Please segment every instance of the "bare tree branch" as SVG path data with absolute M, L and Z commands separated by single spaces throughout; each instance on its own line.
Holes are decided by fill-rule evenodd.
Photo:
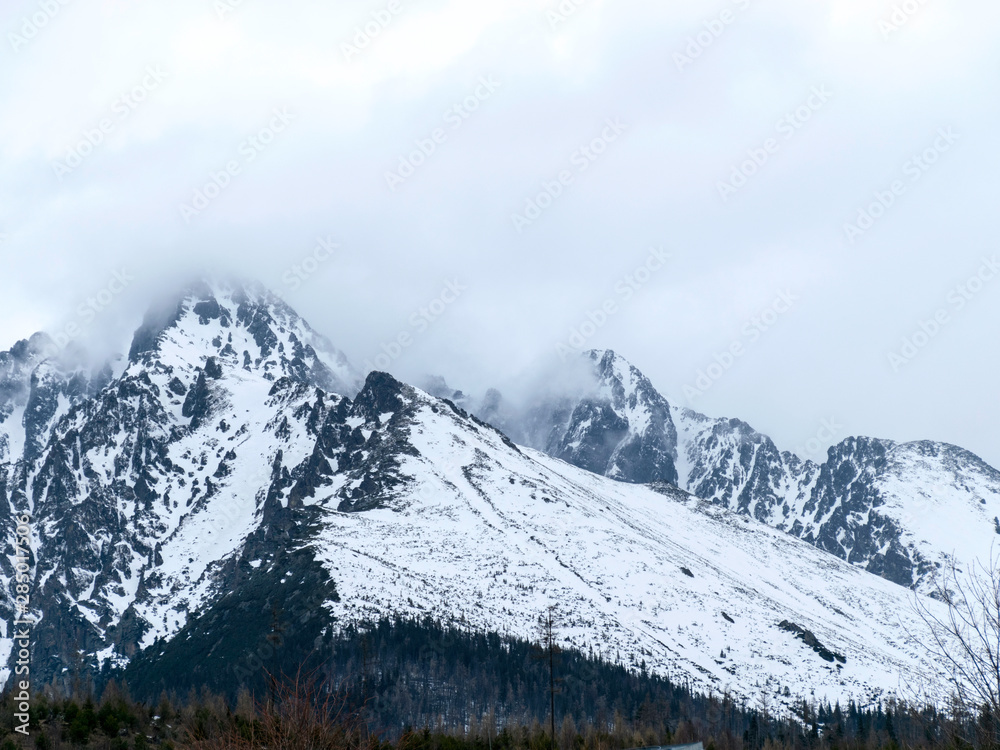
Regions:
M 1000 741 L 997 720 L 1000 715 L 1000 559 L 991 551 L 988 565 L 978 562 L 966 573 L 961 573 L 953 557 L 939 582 L 934 596 L 947 605 L 946 615 L 939 614 L 921 595 L 914 595 L 914 609 L 929 631 L 931 638 L 925 646 L 931 655 L 947 667 L 955 698 L 954 712 L 957 720 L 960 714 L 973 720 L 978 716 L 981 730 L 988 731 L 993 747 Z

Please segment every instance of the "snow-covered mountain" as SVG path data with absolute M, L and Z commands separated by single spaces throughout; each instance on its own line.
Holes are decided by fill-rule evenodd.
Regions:
M 252 646 L 239 636 L 262 610 L 302 598 L 310 603 L 317 639 L 347 625 L 394 613 L 432 616 L 478 629 L 531 637 L 536 614 L 553 603 L 567 621 L 566 642 L 689 679 L 695 685 L 756 699 L 762 692 L 862 700 L 920 684 L 940 696 L 944 676 L 906 632 L 920 633 L 908 591 L 771 526 L 750 514 L 699 499 L 669 484 L 700 476 L 689 446 L 726 455 L 725 443 L 691 415 L 682 420 L 635 370 L 613 355 L 599 357 L 609 376 L 608 404 L 576 405 L 556 442 L 560 458 L 516 445 L 508 436 L 456 405 L 376 372 L 360 382 L 345 358 L 282 302 L 259 287 L 207 282 L 188 289 L 179 302 L 150 315 L 137 331 L 123 371 L 108 382 L 56 390 L 57 408 L 38 423 L 36 451 L 25 437 L 20 457 L 1 465 L 0 526 L 12 537 L 12 515 L 30 512 L 34 522 L 32 671 L 39 682 L 95 672 L 104 665 L 177 658 L 195 673 L 206 654 L 223 653 L 237 665 Z M 52 361 L 30 354 L 30 344 L 3 358 L 9 419 L 29 412 L 34 384 L 44 384 Z M 10 676 L 12 598 L 10 560 L 4 559 L 0 654 Z M 644 486 L 599 476 L 650 481 Z M 615 421 L 615 431 L 601 431 L 604 419 Z M 545 414 L 528 426 L 540 430 Z
M 37 537 L 32 602 L 42 620 L 34 630 L 42 673 L 58 673 L 74 649 L 105 655 L 133 653 L 151 623 L 136 621 L 142 601 L 171 596 L 177 578 L 207 582 L 205 571 L 230 553 L 253 526 L 258 491 L 267 486 L 275 456 L 291 438 L 290 384 L 354 393 L 360 381 L 343 356 L 278 299 L 259 287 L 199 285 L 190 289 L 179 302 L 150 314 L 135 336 L 124 373 L 95 392 L 95 381 L 63 371 L 43 339 L 33 338 L 0 359 L 8 368 L 6 446 L 16 461 L 0 466 L 0 521 L 9 529 L 13 511 L 32 514 Z M 165 571 L 158 563 L 163 545 L 183 548 L 187 557 L 178 571 Z M 182 598 L 173 602 L 182 612 L 195 605 Z M 205 508 L 196 524 L 190 510 Z M 302 460 L 292 449 L 288 461 Z
M 670 481 L 698 497 L 783 530 L 849 562 L 903 586 L 930 590 L 940 568 L 953 556 L 962 564 L 987 557 L 1000 528 L 1000 473 L 969 452 L 955 446 L 927 441 L 901 444 L 873 438 L 849 437 L 832 447 L 821 464 L 778 449 L 771 439 L 738 420 L 711 418 L 668 402 L 636 368 L 612 351 L 590 351 L 583 356 L 591 375 L 585 387 L 571 393 L 546 394 L 524 409 L 510 410 L 496 391 L 488 394 L 476 411 L 481 417 L 509 431 L 524 443 L 583 468 L 626 482 Z

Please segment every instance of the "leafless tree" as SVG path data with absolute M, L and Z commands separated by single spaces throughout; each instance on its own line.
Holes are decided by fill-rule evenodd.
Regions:
M 1000 558 L 992 551 L 987 565 L 977 560 L 967 573 L 962 573 L 953 559 L 938 584 L 935 596 L 947 605 L 944 614 L 921 596 L 915 596 L 914 608 L 927 627 L 931 637 L 927 645 L 932 656 L 947 668 L 955 700 L 955 713 L 964 715 L 970 725 L 978 719 L 976 730 L 980 741 L 973 744 L 997 747 L 1000 743 L 1000 684 Z

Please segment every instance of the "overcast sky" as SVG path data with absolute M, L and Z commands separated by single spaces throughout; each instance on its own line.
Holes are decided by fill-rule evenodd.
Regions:
M 238 0 L 6 0 L 0 12 L 0 300 L 0 349 L 41 328 L 58 333 L 76 321 L 97 342 L 125 336 L 150 295 L 191 271 L 240 272 L 269 284 L 363 369 L 366 362 L 410 380 L 431 371 L 472 392 L 557 363 L 567 347 L 613 348 L 643 370 L 667 397 L 715 416 L 740 416 L 788 449 L 858 435 L 957 442 L 1000 467 L 1000 408 L 996 376 L 1000 288 L 996 259 L 1000 5 L 984 0 L 719 0 L 688 2 L 565 0 L 343 2 Z M 77 307 L 120 289 L 116 275 L 133 281 L 90 321 Z

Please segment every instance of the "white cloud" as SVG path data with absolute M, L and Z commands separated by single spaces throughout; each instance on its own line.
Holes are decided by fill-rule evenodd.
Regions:
M 111 0 L 102 4 L 68 4 L 24 49 L 0 51 L 0 231 L 4 232 L 0 347 L 57 320 L 122 262 L 136 268 L 138 288 L 158 285 L 166 271 L 209 264 L 258 275 L 271 284 L 320 236 L 336 235 L 346 255 L 289 297 L 359 362 L 368 357 L 449 277 L 469 282 L 460 313 L 444 321 L 396 363 L 403 376 L 434 370 L 480 387 L 550 353 L 573 321 L 651 244 L 666 245 L 681 260 L 594 341 L 631 357 L 671 395 L 777 286 L 798 284 L 813 295 L 712 391 L 707 410 L 755 419 L 787 445 L 813 432 L 815 415 L 836 416 L 856 431 L 898 438 L 938 436 L 960 442 L 1000 464 L 991 356 L 963 343 L 995 339 L 996 298 L 985 296 L 904 374 L 890 378 L 882 355 L 925 309 L 993 243 L 992 199 L 1000 151 L 989 127 L 996 121 L 995 78 L 1000 52 L 991 37 L 1000 9 L 981 0 L 949 5 L 930 0 L 886 41 L 878 28 L 897 2 L 850 0 L 690 3 L 588 0 L 553 30 L 546 15 L 559 2 L 409 2 L 350 64 L 341 48 L 387 1 L 328 4 L 298 0 L 279 5 L 245 0 L 220 20 L 212 0 L 181 0 L 167 4 Z M 842 242 L 842 224 L 943 126 L 952 126 L 964 137 L 855 249 Z M 607 117 L 619 117 L 630 126 L 522 236 L 512 230 L 509 217 L 596 135 Z M 176 209 L 266 123 L 273 107 L 288 107 L 298 118 L 189 226 Z M 715 185 L 820 83 L 836 93 L 728 203 L 721 203 Z M 61 184 L 51 168 L 153 64 L 163 65 L 170 76 Z M 389 192 L 383 174 L 439 126 L 449 136 L 401 189 Z M 443 113 L 468 95 L 481 75 L 493 75 L 503 86 L 455 130 Z M 681 72 L 673 56 L 726 9 L 734 20 Z M 0 31 L 16 31 L 35 4 L 21 1 L 0 20 Z M 913 408 L 932 397 L 941 408 Z

